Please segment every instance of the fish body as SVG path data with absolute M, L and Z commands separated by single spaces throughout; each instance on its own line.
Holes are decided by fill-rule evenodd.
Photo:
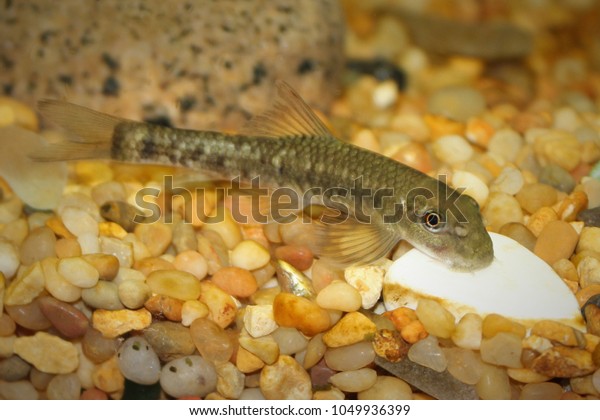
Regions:
M 478 206 L 473 199 L 418 171 L 386 157 L 336 139 L 294 91 L 284 83 L 278 83 L 278 99 L 270 110 L 252 120 L 245 132 L 238 134 L 178 129 L 121 119 L 60 101 L 44 101 L 39 104 L 41 112 L 77 136 L 74 142 L 50 146 L 33 156 L 36 160 L 49 161 L 70 159 L 107 158 L 130 163 L 163 164 L 190 168 L 219 175 L 224 178 L 238 178 L 247 182 L 259 177 L 261 185 L 272 187 L 287 187 L 304 197 L 310 191 L 310 203 L 319 202 L 332 210 L 329 219 L 320 225 L 315 243 L 316 253 L 345 265 L 371 262 L 386 255 L 400 239 L 404 239 L 417 248 L 455 269 L 471 271 L 487 266 L 493 259 L 492 243 L 481 219 Z

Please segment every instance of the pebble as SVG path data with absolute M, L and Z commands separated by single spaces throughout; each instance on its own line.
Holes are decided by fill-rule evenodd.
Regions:
M 226 292 L 234 296 L 241 298 L 246 298 L 252 295 L 259 288 L 256 280 L 252 273 L 248 269 L 237 267 L 223 267 L 214 274 L 211 279 L 214 284 Z M 244 243 L 243 241 L 240 245 Z
M 474 351 L 467 349 L 456 347 L 449 347 L 443 349 L 445 355 L 447 360 L 447 369 L 450 374 L 457 379 L 465 384 L 474 385 L 480 380 L 482 371 L 482 362 L 480 357 Z
M 152 257 L 157 257 L 163 254 L 171 243 L 172 239 L 172 232 L 171 227 L 163 223 L 156 222 L 154 223 L 145 223 L 139 224 L 135 227 L 134 232 L 135 236 L 144 244 L 145 244 Z
M 149 274 L 145 282 L 149 286 L 152 293 L 162 295 L 168 296 L 185 301 L 190 300 L 198 299 L 201 291 L 200 282 L 196 277 L 189 273 L 176 270 L 158 270 Z
M 0 357 L 6 358 L 12 356 L 14 353 L 14 343 L 16 340 L 16 336 L 14 335 L 10 335 L 12 336 L 4 337 L 0 337 Z
M 600 336 L 600 296 L 596 295 L 595 302 L 591 300 L 586 303 L 582 309 L 586 323 L 587 331 L 591 334 L 598 336 Z
M 569 132 L 561 130 L 547 130 L 536 136 L 534 142 L 534 150 L 538 156 L 547 159 L 548 162 L 556 165 L 568 171 L 572 171 L 579 163 L 581 159 L 581 145 L 575 136 Z
M 151 295 L 151 290 L 144 280 L 128 280 L 118 284 L 118 296 L 121 303 L 128 309 L 137 309 L 141 308 Z
M 531 214 L 532 214 L 542 207 L 549 207 L 556 203 L 558 198 L 556 190 L 552 187 L 548 185 L 539 183 L 535 183 L 533 184 L 527 184 L 516 194 L 516 198 L 522 208 Z
M 366 266 L 357 266 L 345 268 L 344 277 L 347 283 L 355 288 L 360 294 L 362 298 L 362 307 L 365 309 L 371 309 L 377 302 L 381 294 L 385 272 L 382 268 L 377 266 L 368 265 Z
M 59 259 L 73 257 L 81 256 L 82 252 L 78 241 L 74 238 L 61 238 L 57 240 L 55 247 L 55 254 Z
M 277 323 L 275 322 L 272 305 L 248 305 L 245 309 L 243 318 L 244 326 L 250 335 L 255 338 L 267 335 L 275 331 L 278 327 Z
M 477 201 L 478 205 L 483 206 L 486 202 L 489 195 L 489 190 L 486 184 L 476 175 L 470 172 L 464 171 L 455 171 L 452 177 L 451 184 L 454 189 L 464 189 L 464 193 L 472 197 Z
M 558 215 L 554 209 L 550 207 L 541 207 L 529 217 L 529 219 L 527 222 L 527 226 L 537 238 L 548 223 L 559 220 Z
M 296 328 L 304 334 L 308 336 L 313 336 L 318 333 L 324 331 L 330 327 L 330 319 L 329 314 L 326 310 L 321 308 L 315 303 L 305 298 L 294 295 L 290 293 L 279 293 L 275 298 L 273 302 L 273 312 L 275 321 L 279 326 Z
M 73 257 L 69 258 L 63 258 L 58 261 L 58 273 L 70 283 L 75 286 L 82 288 L 87 288 L 94 287 L 97 283 L 100 277 L 100 274 L 96 268 L 85 259 L 80 257 Z
M 231 296 L 209 281 L 202 281 L 200 284 L 200 291 L 201 291 L 199 300 L 205 304 L 209 310 L 209 318 L 222 328 L 225 328 L 231 324 L 235 319 L 237 313 L 238 307 L 235 300 Z
M 10 336 L 15 333 L 16 325 L 14 321 L 8 314 L 4 313 L 0 313 L 0 337 L 6 337 Z
M 80 399 L 83 400 L 106 400 L 108 399 L 108 395 L 103 391 L 96 388 L 88 388 L 90 389 L 85 389 L 81 394 Z
M 195 300 L 190 300 L 184 302 L 181 309 L 181 322 L 183 326 L 189 327 L 193 321 L 199 318 L 203 318 L 207 317 L 209 313 L 209 309 L 207 305 L 202 302 Z
M 107 338 L 103 336 L 101 332 L 93 328 L 88 328 L 88 329 L 81 343 L 84 355 L 94 363 L 101 363 L 111 358 L 117 351 L 120 344 L 119 340 L 114 338 Z
M 78 237 L 77 240 L 81 250 L 81 253 L 85 255 L 85 254 L 98 253 L 100 252 L 100 247 L 99 236 L 92 234 L 83 234 Z
M 571 390 L 576 393 L 582 395 L 600 396 L 600 391 L 597 390 L 594 384 L 593 374 L 585 376 L 570 378 L 570 382 Z
M 81 389 L 81 384 L 77 375 L 73 373 L 69 374 L 56 375 L 48 384 L 46 391 L 46 395 L 49 400 L 76 400 L 80 399 Z
M 527 384 L 522 388 L 521 393 L 519 399 L 524 400 L 553 400 L 560 399 L 563 393 L 563 389 L 559 384 L 551 382 L 543 382 L 541 383 L 533 383 Z
M 16 246 L 20 247 L 29 232 L 28 224 L 24 217 L 7 223 L 0 229 L 0 236 L 7 239 Z
M 409 400 L 413 399 L 413 393 L 410 385 L 404 381 L 402 379 L 390 376 L 378 376 L 374 385 L 364 391 L 360 391 L 357 395 L 358 400 Z
M 536 244 L 537 239 L 530 229 L 521 223 L 513 222 L 504 225 L 500 228 L 499 233 L 512 239 L 516 241 L 523 246 L 533 252 Z
M 69 283 L 67 280 L 58 273 L 58 258 L 47 258 L 41 261 L 41 265 L 45 281 L 45 287 L 48 292 L 57 299 L 64 302 L 74 302 L 78 300 L 82 297 L 82 289 Z
M 257 357 L 266 364 L 269 365 L 274 364 L 280 354 L 278 345 L 272 336 L 266 336 L 255 338 L 243 335 L 239 337 L 239 345 Z
M 198 252 L 194 250 L 187 250 L 179 253 L 175 258 L 173 264 L 176 269 L 182 271 L 187 272 L 195 276 L 199 281 L 205 278 L 208 272 L 208 264 L 205 258 Z
M 331 376 L 329 382 L 342 391 L 347 392 L 362 392 L 374 386 L 377 380 L 377 374 L 375 370 L 368 368 L 364 368 L 356 370 L 341 372 Z
M 413 362 L 431 369 L 438 372 L 443 372 L 447 366 L 447 360 L 440 346 L 437 338 L 433 336 L 429 336 L 413 344 L 408 351 L 408 358 Z
M 96 220 L 86 211 L 76 207 L 66 206 L 59 212 L 63 223 L 70 232 L 77 237 L 87 234 L 98 236 L 99 230 Z
M 510 162 L 514 162 L 523 144 L 523 138 L 519 133 L 509 128 L 504 128 L 494 132 L 489 141 L 488 147 L 488 151 L 493 154 L 501 157 Z
M 258 357 L 242 347 L 239 347 L 237 351 L 235 359 L 236 367 L 242 372 L 248 374 L 259 371 L 261 369 L 265 366 L 265 363 Z
M 23 359 L 31 364 L 42 372 L 59 374 L 64 373 L 72 373 L 77 367 L 79 362 L 77 350 L 73 344 L 60 338 L 45 332 L 37 332 L 35 335 L 18 337 L 14 343 L 14 352 Z
M 574 222 L 577 218 L 578 214 L 588 206 L 588 200 L 587 196 L 584 192 L 580 191 L 575 191 L 569 195 L 569 196 L 562 200 L 558 209 L 558 215 L 560 219 L 569 222 Z
M 37 390 L 42 391 L 46 390 L 48 384 L 52 379 L 55 375 L 39 371 L 39 370 L 33 367 L 30 371 L 29 377 L 32 384 Z
M 118 285 L 112 282 L 102 281 L 98 281 L 94 287 L 83 289 L 81 295 L 82 300 L 88 305 L 93 308 L 111 310 L 118 310 L 124 308 L 119 298 L 119 289 Z
M 586 256 L 581 259 L 577 265 L 577 271 L 579 278 L 579 283 L 582 288 L 585 288 L 595 284 L 600 284 L 600 261 L 594 257 Z
M 134 262 L 134 252 L 132 243 L 115 238 L 104 236 L 99 237 L 99 252 L 106 254 L 115 256 L 118 260 L 120 266 L 127 267 L 132 267 Z
M 266 265 L 271 259 L 269 251 L 257 242 L 252 240 L 243 240 L 234 247 L 230 255 L 230 261 L 232 266 L 241 268 L 250 271 L 258 269 Z
M 511 333 L 504 332 L 500 332 L 492 337 L 483 339 L 480 348 L 481 359 L 485 362 L 494 365 L 516 368 L 521 368 L 521 337 Z
M 366 316 L 359 312 L 352 312 L 345 315 L 329 330 L 323 336 L 323 342 L 329 347 L 339 347 L 357 343 L 366 340 L 371 340 L 374 336 L 377 330 L 376 325 Z
M 278 345 L 280 354 L 293 355 L 302 352 L 306 349 L 308 343 L 308 339 L 296 329 L 281 327 L 275 330 L 271 335 L 277 344 Z
M 191 355 L 196 349 L 193 342 L 190 329 L 187 328 L 178 323 L 166 321 L 156 321 L 143 330 L 143 336 L 154 350 L 161 361 L 169 361 L 184 356 Z
M 300 271 L 304 271 L 310 268 L 313 263 L 313 253 L 307 246 L 293 245 L 283 245 L 276 248 L 274 254 L 275 258 L 286 261 Z
M 45 281 L 43 272 L 40 263 L 35 263 L 25 270 L 22 275 L 19 276 L 6 287 L 4 294 L 4 305 L 21 305 L 30 303 L 45 289 Z
M 416 310 L 416 314 L 419 320 L 423 325 L 428 333 L 436 336 L 440 338 L 449 338 L 452 334 L 455 328 L 455 320 L 453 315 L 436 301 L 429 299 L 420 299 Z
M 223 208 L 222 217 L 218 220 L 218 216 L 209 218 L 201 230 L 204 232 L 210 231 L 218 234 L 228 249 L 233 249 L 236 245 L 242 241 L 242 236 L 240 228 L 231 215 L 230 211 Z
M 41 311 L 44 315 L 58 331 L 63 336 L 67 338 L 75 338 L 82 337 L 86 332 L 89 326 L 89 320 L 83 313 L 72 305 L 58 300 L 50 296 L 42 296 L 37 300 Z
M 51 322 L 46 317 L 43 313 L 40 307 L 38 298 L 27 304 L 23 305 L 5 306 L 5 311 L 17 325 L 33 331 L 45 330 L 51 326 Z
M 189 329 L 189 333 L 194 345 L 205 360 L 215 363 L 215 364 L 225 362 L 230 360 L 234 352 L 235 346 L 231 336 L 220 326 L 212 320 L 205 318 L 200 318 L 193 321 Z
M 474 152 L 472 145 L 462 136 L 454 134 L 448 134 L 440 137 L 433 143 L 432 150 L 435 156 L 441 161 L 450 165 L 457 165 L 462 164 L 472 159 Z
M 19 250 L 21 263 L 25 265 L 29 265 L 37 261 L 40 261 L 47 257 L 56 257 L 56 239 L 55 235 L 50 228 L 44 226 L 31 230 L 22 243 Z M 13 255 L 16 251 L 8 249 L 4 241 L 0 241 L 4 252 L 8 252 L 8 255 Z M 12 277 L 12 274 L 4 273 L 8 277 Z
M 375 357 L 375 353 L 373 346 L 370 342 L 363 341 L 355 344 L 335 348 L 331 348 L 326 351 L 324 355 L 324 359 L 328 367 L 336 371 L 343 371 L 356 370 L 367 366 L 374 362 Z
M 578 346 L 579 342 L 576 332 L 573 328 L 556 321 L 548 320 L 543 320 L 535 323 L 532 327 L 530 333 L 532 335 L 536 335 L 567 346 Z
M 498 231 L 504 225 L 513 222 L 523 223 L 523 213 L 520 205 L 516 198 L 509 194 L 498 192 L 491 192 L 488 201 L 482 210 L 482 214 L 485 220 L 486 224 L 490 226 L 493 231 Z
M 39 393 L 28 380 L 22 380 L 13 382 L 9 382 L 0 380 L 0 398 L 7 400 L 39 400 Z
M 589 250 L 591 251 L 600 252 L 600 227 L 584 227 L 580 235 L 579 241 L 577 245 L 576 252 L 578 253 Z
M 524 184 L 524 178 L 521 172 L 517 169 L 513 167 L 508 166 L 503 168 L 499 175 L 494 180 L 491 184 L 490 189 L 493 191 L 497 191 L 505 193 L 511 195 L 515 195 L 520 191 Z
M 125 379 L 119 369 L 117 357 L 116 355 L 109 359 L 95 366 L 92 376 L 93 385 L 97 388 L 107 393 L 113 393 L 123 391 L 125 384 Z
M 156 271 L 167 270 L 175 270 L 174 265 L 170 262 L 162 258 L 149 257 L 151 258 L 145 258 L 140 260 L 136 260 L 133 266 L 135 270 L 140 272 L 146 277 L 152 273 Z
M 526 333 L 526 328 L 521 324 L 497 314 L 490 314 L 483 319 L 482 328 L 482 333 L 484 338 L 490 338 L 501 332 L 506 332 L 514 334 L 520 338 L 524 338 Z
M 339 310 L 345 312 L 351 312 L 359 310 L 362 305 L 362 299 L 361 295 L 356 289 L 345 282 L 337 280 L 322 289 L 317 295 L 316 302 L 321 308 Z
M 553 164 L 549 164 L 541 168 L 539 176 L 539 181 L 540 183 L 549 185 L 560 191 L 567 193 L 571 193 L 576 185 L 575 181 L 569 172 L 558 165 Z
M 378 356 L 382 357 L 391 362 L 396 362 L 405 358 L 410 347 L 409 343 L 402 339 L 398 331 L 394 331 L 386 329 L 379 329 L 375 336 L 372 344 L 375 352 Z
M 251 271 L 257 283 L 259 288 L 261 287 L 274 278 L 276 271 L 274 264 L 270 263 L 261 268 L 257 270 Z
M 485 110 L 485 99 L 479 91 L 467 86 L 447 86 L 439 89 L 433 92 L 429 98 L 427 104 L 428 112 L 435 115 L 440 115 L 459 122 L 466 122 L 469 118 L 477 116 Z
M 17 355 L 13 355 L 0 361 L 0 380 L 8 381 L 11 382 L 21 380 L 27 378 L 31 369 L 31 366 Z
M 173 360 L 164 365 L 161 371 L 160 378 L 160 383 L 163 390 L 169 395 L 175 398 L 194 396 L 203 397 L 211 392 L 215 391 L 217 384 L 217 374 L 213 365 L 201 357 L 202 356 L 187 356 Z
M 106 338 L 114 338 L 133 330 L 142 330 L 148 327 L 152 322 L 152 314 L 144 308 L 135 311 L 126 309 L 109 311 L 111 310 L 98 309 L 93 312 L 92 321 L 93 327 L 102 333 Z
M 266 399 L 293 400 L 308 400 L 312 398 L 312 386 L 310 377 L 306 371 L 292 357 L 285 355 L 280 355 L 274 364 L 264 367 L 261 372 L 260 379 L 260 390 Z
M 216 388 L 220 395 L 228 399 L 238 399 L 244 390 L 245 384 L 245 375 L 236 368 L 236 366 L 228 362 L 216 365 L 217 381 Z
M 538 373 L 528 368 L 508 368 L 507 373 L 511 379 L 521 383 L 539 383 L 547 381 L 552 378 Z
M 482 371 L 480 379 L 475 386 L 478 396 L 484 400 L 507 400 L 511 399 L 512 393 L 509 378 L 505 369 L 484 363 L 482 366 Z
M 95 368 L 95 364 L 85 355 L 81 342 L 77 342 L 76 347 L 78 351 L 79 359 L 79 365 L 75 373 L 76 373 L 79 379 L 82 388 L 90 388 L 94 386 L 93 381 L 93 372 Z
M 451 336 L 452 341 L 458 346 L 465 349 L 479 350 L 482 338 L 482 329 L 483 319 L 477 314 L 473 313 L 469 313 L 464 315 L 457 324 Z
M 153 295 L 144 303 L 144 307 L 156 317 L 163 317 L 171 321 L 181 322 L 182 317 L 182 310 L 183 302 L 182 300 L 162 295 Z
M 534 359 L 531 369 L 546 376 L 553 377 L 567 378 L 586 375 L 594 372 L 595 368 L 591 353 L 585 350 L 569 347 L 555 346 L 542 352 L 538 357 Z
M 161 370 L 160 361 L 156 353 L 146 339 L 138 336 L 134 336 L 125 340 L 119 349 L 117 355 L 119 369 L 125 378 L 136 383 L 144 385 L 150 385 L 159 381 Z
M 399 162 L 425 173 L 430 172 L 433 168 L 431 155 L 428 149 L 422 144 L 415 141 L 411 141 L 399 146 L 400 148 L 390 157 Z M 407 132 L 406 135 L 410 135 Z
M 552 221 L 545 226 L 539 235 L 534 249 L 534 253 L 550 265 L 562 259 L 567 259 L 571 257 L 577 244 L 579 238 L 576 232 L 569 223 L 562 221 Z

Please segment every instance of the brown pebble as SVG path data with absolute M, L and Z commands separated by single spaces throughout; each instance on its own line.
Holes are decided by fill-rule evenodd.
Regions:
M 49 227 L 39 227 L 30 231 L 20 247 L 20 257 L 22 264 L 29 265 L 37 261 L 39 261 L 47 257 L 52 257 L 56 256 L 55 245 L 56 247 L 56 238 L 54 233 Z
M 378 330 L 375 335 L 373 345 L 375 351 L 378 356 L 382 357 L 391 362 L 397 362 L 405 358 L 408 352 L 410 345 L 401 338 L 399 331 L 382 330 Z
M 167 362 L 185 356 L 193 354 L 196 349 L 191 334 L 190 329 L 178 323 L 166 321 L 154 322 L 143 331 L 143 335 L 162 361 Z
M 108 399 L 108 395 L 103 391 L 99 389 L 95 388 L 91 388 L 83 391 L 81 395 L 81 400 L 106 400 Z
M 120 340 L 113 338 L 107 338 L 103 336 L 101 332 L 93 328 L 88 328 L 88 329 L 82 341 L 82 348 L 84 355 L 94 363 L 101 363 L 112 357 L 117 351 L 120 345 Z
M 35 331 L 44 330 L 50 327 L 51 323 L 42 312 L 39 303 L 39 299 L 35 299 L 30 303 L 23 305 L 5 305 L 5 312 L 13 319 L 15 323 L 27 329 Z
M 89 321 L 83 313 L 72 305 L 58 300 L 50 296 L 43 296 L 38 299 L 39 305 L 42 312 L 52 324 L 64 337 L 71 338 L 75 338 L 83 336 L 86 332 L 89 326 Z
M 313 253 L 307 246 L 293 245 L 284 245 L 275 249 L 275 258 L 283 260 L 287 262 L 299 270 L 302 271 L 306 270 L 312 266 L 313 260 Z
M 156 317 L 164 316 L 167 319 L 173 321 L 180 322 L 182 318 L 182 307 L 184 302 L 182 300 L 163 295 L 153 295 L 144 303 L 144 307 Z
M 162 270 L 173 270 L 175 269 L 174 265 L 170 262 L 162 258 L 154 257 L 150 257 L 134 262 L 133 268 L 141 272 L 146 276 L 155 271 Z
M 110 201 L 103 204 L 100 208 L 100 215 L 105 219 L 116 223 L 128 232 L 133 232 L 137 224 L 133 221 L 143 219 L 143 215 L 139 214 L 135 207 L 123 201 Z M 137 215 L 139 219 L 135 219 Z
M 538 183 L 533 184 L 525 184 L 515 196 L 522 208 L 531 214 L 535 213 L 539 209 L 544 206 L 549 207 L 556 203 L 557 199 L 557 193 L 555 189 L 549 185 Z
M 523 246 L 533 252 L 536 242 L 536 238 L 534 234 L 525 226 L 521 223 L 517 222 L 510 222 L 512 223 L 507 223 L 500 228 L 499 233 L 512 239 L 516 241 Z
M 211 281 L 220 288 L 231 295 L 242 298 L 250 297 L 257 290 L 258 286 L 256 280 L 251 272 L 245 269 L 236 267 L 223 267 L 214 274 Z
M 96 270 L 98 271 L 100 280 L 110 281 L 114 279 L 118 272 L 120 267 L 118 258 L 113 255 L 103 254 L 87 254 L 82 257 L 90 264 L 93 265 Z
M 579 238 L 577 233 L 569 223 L 562 221 L 552 221 L 545 226 L 538 238 L 534 249 L 534 253 L 550 265 L 562 259 L 567 259 L 571 257 L 577 244 Z
M 588 351 L 570 347 L 554 346 L 541 353 L 533 362 L 531 368 L 538 373 L 551 377 L 567 378 L 586 375 L 594 372 L 596 368 L 593 361 L 592 356 Z
M 584 306 L 584 311 L 586 322 L 588 332 L 597 336 L 600 336 L 600 308 L 594 304 L 590 303 Z

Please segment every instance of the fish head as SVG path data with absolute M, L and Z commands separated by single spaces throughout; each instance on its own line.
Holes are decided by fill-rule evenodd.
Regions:
M 477 202 L 471 197 L 449 187 L 441 182 L 437 182 L 438 186 L 432 183 L 429 188 L 422 188 L 412 191 L 407 198 L 406 205 L 407 214 L 404 230 L 404 237 L 416 248 L 430 256 L 441 261 L 453 269 L 459 271 L 475 271 L 486 267 L 493 261 L 493 248 L 491 239 L 483 223 Z

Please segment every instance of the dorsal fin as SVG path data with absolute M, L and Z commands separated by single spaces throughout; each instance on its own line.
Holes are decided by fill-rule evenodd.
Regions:
M 313 137 L 317 136 L 329 138 L 332 138 L 331 133 L 323 123 L 297 93 L 285 82 L 279 80 L 276 82 L 277 92 L 277 97 L 269 109 L 265 112 L 252 118 L 242 130 L 243 134 L 254 136 L 273 137 L 303 137 L 308 136 Z

